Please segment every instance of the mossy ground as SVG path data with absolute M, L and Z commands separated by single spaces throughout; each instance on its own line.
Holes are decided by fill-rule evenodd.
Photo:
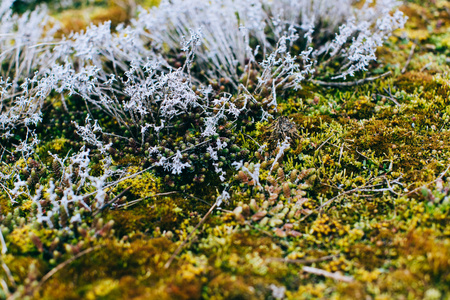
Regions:
M 270 140 L 271 132 L 264 132 L 276 119 L 263 124 L 246 122 L 232 130 L 231 135 L 249 162 L 261 163 L 261 190 L 243 173 L 236 174 L 229 188 L 232 197 L 229 203 L 213 213 L 167 269 L 163 267 L 214 202 L 217 195 L 216 180 L 198 178 L 195 184 L 165 179 L 161 174 L 148 172 L 123 183 L 110 192 L 115 195 L 131 187 L 115 209 L 106 209 L 69 234 L 26 223 L 26 216 L 32 208 L 28 200 L 12 205 L 6 195 L 0 196 L 0 210 L 4 223 L 14 228 L 5 236 L 9 251 L 1 259 L 8 268 L 0 268 L 0 275 L 10 290 L 39 299 L 273 299 L 273 287 L 285 287 L 286 299 L 450 299 L 450 89 L 450 3 L 440 0 L 433 2 L 407 3 L 401 8 L 410 18 L 404 31 L 391 38 L 379 52 L 379 59 L 374 74 L 392 70 L 391 75 L 375 81 L 351 87 L 326 87 L 305 83 L 303 90 L 279 97 L 279 115 L 285 116 L 298 127 L 299 137 L 280 161 L 274 162 L 276 141 Z M 64 154 L 83 145 L 74 136 L 71 120 L 84 120 L 86 114 L 74 99 L 67 99 L 72 111 L 66 119 L 60 103 L 50 101 L 41 131 L 42 147 L 38 152 L 47 169 L 53 168 L 47 151 Z M 136 170 L 149 163 L 131 141 L 113 140 L 115 149 L 126 149 L 115 156 L 117 166 L 132 165 Z M 111 4 L 88 11 L 98 19 L 114 15 L 119 23 L 127 20 L 127 12 Z M 303 271 L 305 265 L 354 279 L 341 281 Z M 43 283 L 43 276 L 69 259 L 93 247 L 97 248 L 71 261 Z M 36 164 L 35 180 L 43 182 L 48 170 Z M 417 44 L 410 63 L 402 74 L 413 43 Z M 100 114 L 103 125 L 111 130 L 116 125 Z M 269 143 L 268 153 L 259 153 L 257 144 Z M 211 169 L 203 174 L 215 176 Z M 4 290 L 0 298 L 8 296 Z M 122 11 L 112 15 L 111 10 Z

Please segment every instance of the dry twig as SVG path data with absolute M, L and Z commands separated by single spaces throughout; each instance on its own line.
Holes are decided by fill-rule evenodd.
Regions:
M 112 200 L 105 204 L 92 215 L 94 217 L 108 207 L 121 198 L 124 194 L 130 190 L 132 186 L 130 186 L 127 188 L 118 195 L 112 199 Z
M 319 147 L 315 149 L 315 153 L 316 152 L 328 142 L 333 136 L 334 135 L 330 135 Z
M 170 192 L 160 193 L 152 195 L 147 197 L 136 199 L 124 204 L 118 205 L 117 208 L 122 208 L 122 207 L 126 209 L 140 202 L 141 201 L 151 198 L 162 196 L 166 196 L 168 195 L 180 193 L 177 191 L 172 191 Z
M 412 47 L 406 62 L 405 65 L 401 71 L 402 75 L 403 74 L 406 72 L 407 68 L 409 65 L 411 61 L 412 57 L 413 56 L 416 45 L 417 44 L 413 43 Z
M 389 88 L 390 89 L 383 88 L 383 90 L 389 95 L 387 96 L 380 94 L 378 94 L 379 96 L 384 97 L 390 100 L 396 104 L 396 105 L 400 107 L 401 105 L 397 100 L 392 94 L 390 85 Z
M 321 85 L 321 86 L 342 87 L 347 87 L 359 85 L 363 84 L 367 82 L 375 81 L 376 80 L 387 76 L 391 74 L 393 72 L 389 71 L 378 76 L 377 76 L 365 78 L 350 82 L 327 82 L 319 80 L 309 80 L 314 84 Z
M 65 261 L 61 263 L 50 271 L 43 277 L 41 279 L 37 286 L 33 289 L 33 294 L 38 291 L 47 280 L 48 280 L 55 274 L 77 259 L 89 253 L 99 249 L 103 246 L 101 245 L 97 245 L 97 246 L 86 249 L 85 250 L 80 252 L 76 255 Z
M 307 273 L 309 273 L 334 279 L 338 281 L 349 282 L 349 283 L 354 281 L 354 278 L 350 276 L 342 275 L 342 274 L 338 272 L 334 272 L 334 273 L 326 271 L 322 269 L 315 268 L 313 267 L 303 266 L 302 270 Z
M 379 96 L 384 97 L 390 100 L 395 104 L 400 107 L 401 105 L 395 98 L 388 96 L 380 94 L 376 94 Z
M 377 177 L 370 180 L 364 185 L 350 190 L 345 191 L 328 200 L 320 206 L 307 214 L 302 218 L 298 221 L 302 222 L 303 221 L 314 213 L 318 211 L 320 211 L 327 206 L 337 199 L 345 195 L 351 194 L 357 192 L 380 192 L 389 191 L 393 193 L 399 195 L 393 189 L 391 185 L 392 183 L 403 185 L 398 181 L 401 177 L 398 178 L 393 180 L 388 184 L 388 188 L 384 188 L 374 189 L 372 189 L 379 186 L 383 183 L 371 184 L 371 183 L 378 179 L 382 178 L 383 179 L 387 181 L 387 178 L 384 176 L 381 177 Z
M 420 72 L 424 72 L 425 70 L 426 69 L 432 65 L 432 62 L 430 62 L 426 64 L 421 68 Z
M 2 258 L 2 267 L 6 274 L 8 279 L 9 280 L 12 287 L 15 288 L 16 288 L 16 283 L 9 268 L 8 267 L 5 262 L 4 263 Z
M 204 223 L 209 215 L 210 215 L 217 205 L 217 202 L 215 202 L 211 207 L 209 210 L 197 225 L 183 242 L 175 251 L 169 259 L 164 266 L 165 269 L 168 269 L 175 258 L 181 251 L 184 246 L 188 243 L 190 239 L 194 234 L 199 227 Z
M 412 194 L 415 193 L 423 188 L 428 186 L 433 183 L 434 183 L 443 178 L 444 175 L 448 172 L 450 168 L 450 163 L 445 170 L 434 180 L 423 185 L 417 188 L 402 195 L 403 196 L 407 196 Z
M 315 259 L 297 259 L 277 258 L 268 258 L 268 260 L 277 261 L 288 263 L 303 264 L 310 264 L 314 263 L 319 262 L 330 260 L 339 256 L 334 255 L 329 255 L 327 256 L 322 257 Z

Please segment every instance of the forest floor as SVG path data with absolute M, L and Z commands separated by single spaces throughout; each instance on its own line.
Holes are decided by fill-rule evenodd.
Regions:
M 213 170 L 206 170 L 189 182 L 179 183 L 150 170 L 119 184 L 111 193 L 120 196 L 114 206 L 107 207 L 94 216 L 71 237 L 62 236 L 55 230 L 38 229 L 21 221 L 32 208 L 29 200 L 12 205 L 6 196 L 0 197 L 1 212 L 13 229 L 5 236 L 8 252 L 2 256 L 3 267 L 0 272 L 11 293 L 37 299 L 423 299 L 431 300 L 450 299 L 450 4 L 445 0 L 419 3 L 407 2 L 400 8 L 409 18 L 404 30 L 397 31 L 377 53 L 377 63 L 364 80 L 334 85 L 324 82 L 307 82 L 302 90 L 290 92 L 280 97 L 276 117 L 265 122 L 246 121 L 240 129 L 223 127 L 237 156 L 244 156 L 250 170 L 261 163 L 260 188 L 246 173 L 229 171 L 226 176 L 234 176 L 228 188 L 231 199 L 217 208 L 214 204 L 219 191 Z M 56 102 L 48 102 L 40 135 L 42 143 L 41 160 L 52 166 L 48 151 L 63 155 L 78 144 L 64 132 L 71 130 L 70 119 Z M 76 15 L 69 11 L 54 13 L 65 22 L 61 34 L 82 29 L 89 23 L 113 19 L 117 24 L 128 20 L 130 13 L 119 6 L 79 8 Z M 145 158 L 131 146 L 113 140 L 113 147 L 126 150 L 116 163 L 144 170 Z M 293 142 L 278 161 L 274 160 L 280 136 L 289 136 Z M 72 108 L 82 110 L 84 106 L 68 101 Z M 265 151 L 258 151 L 265 142 L 268 146 Z M 4 290 L 0 298 L 11 295 Z M 42 177 L 47 173 L 36 170 Z

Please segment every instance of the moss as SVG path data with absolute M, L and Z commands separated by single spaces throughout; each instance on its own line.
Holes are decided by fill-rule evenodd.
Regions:
M 24 226 L 26 227 L 16 228 L 8 235 L 9 246 L 10 250 L 14 253 L 26 254 L 27 253 L 37 252 L 37 250 L 30 237 L 31 230 L 29 226 Z
M 91 22 L 96 25 L 101 24 L 107 21 L 111 21 L 111 27 L 113 28 L 122 23 L 128 23 L 131 17 L 128 12 L 121 7 L 117 6 L 111 6 L 113 7 L 97 9 L 91 13 L 90 18 Z
M 161 180 L 148 171 L 140 174 L 129 179 L 120 182 L 120 183 L 117 187 L 115 193 L 125 189 L 129 187 L 132 188 L 128 191 L 132 194 L 137 198 L 143 198 L 141 199 L 147 198 L 153 196 L 160 190 Z M 133 174 L 142 171 L 140 167 L 132 167 L 127 170 L 128 174 Z
M 1 195 L 0 193 L 0 214 L 4 216 L 5 216 L 12 212 L 12 207 L 10 199 L 7 195 L 6 193 L 2 193 Z
M 202 218 L 223 188 L 215 177 L 214 168 L 194 150 L 188 154 L 194 168 L 186 177 L 167 175 L 156 168 L 124 181 L 106 192 L 110 200 L 131 187 L 116 203 L 94 218 L 86 212 L 83 224 L 74 224 L 65 229 L 51 229 L 41 224 L 24 225 L 35 216 L 35 208 L 30 198 L 23 193 L 13 205 L 6 194 L 0 195 L 1 229 L 9 251 L 1 257 L 11 271 L 15 284 L 5 279 L 8 289 L 32 295 L 37 299 L 272 299 L 272 286 L 285 287 L 287 299 L 438 299 L 450 294 L 450 230 L 448 224 L 450 209 L 449 174 L 445 173 L 450 157 L 450 102 L 449 69 L 445 62 L 450 22 L 446 11 L 449 7 L 445 0 L 426 6 L 424 1 L 410 1 L 401 8 L 411 17 L 404 33 L 418 43 L 406 73 L 400 74 L 413 43 L 400 33 L 380 49 L 376 72 L 393 71 L 392 75 L 376 81 L 352 87 L 327 88 L 305 82 L 302 90 L 279 95 L 279 110 L 270 121 L 253 123 L 251 118 L 241 119 L 235 124 L 223 122 L 220 133 L 231 145 L 229 153 L 220 153 L 229 179 L 227 189 L 231 199 L 206 219 L 167 270 L 164 265 Z M 30 182 L 23 190 L 35 188 L 36 184 L 48 185 L 49 175 L 57 173 L 47 152 L 55 153 L 62 157 L 84 145 L 75 134 L 72 121 L 83 124 L 86 114 L 83 101 L 75 96 L 65 99 L 70 113 L 66 113 L 63 104 L 53 99 L 46 103 L 44 114 L 45 125 L 37 129 L 42 145 L 37 156 L 28 161 L 8 159 L 0 168 L 5 175 L 15 169 L 24 181 L 33 171 L 38 180 Z M 123 133 L 127 139 L 103 136 L 104 142 L 112 143 L 113 168 L 127 168 L 130 173 L 143 170 L 154 163 L 131 137 L 134 129 L 119 124 L 95 109 L 92 113 L 106 129 Z M 81 30 L 92 17 L 102 22 L 107 14 L 116 14 L 116 21 L 127 19 L 129 12 L 103 0 L 95 10 L 76 10 L 81 21 L 66 25 L 65 30 Z M 296 125 L 295 142 L 276 163 L 278 137 L 270 134 L 280 115 Z M 196 143 L 198 136 L 180 122 L 177 133 L 159 137 L 171 147 Z M 245 172 L 234 174 L 230 165 L 235 160 L 248 161 L 250 170 L 260 163 L 260 188 Z M 37 280 L 78 253 L 96 246 L 101 248 L 76 258 L 56 273 L 38 290 L 33 289 Z M 302 271 L 305 265 L 352 277 L 355 281 L 348 283 Z M 101 173 L 101 155 L 92 149 L 92 173 Z M 195 119 L 187 116 L 182 122 L 195 126 Z M 257 106 L 248 112 L 250 116 L 261 108 Z M 68 11 L 58 17 L 63 18 L 74 11 Z M 264 150 L 258 149 L 264 144 L 271 146 Z M 0 274 L 7 279 L 4 268 Z

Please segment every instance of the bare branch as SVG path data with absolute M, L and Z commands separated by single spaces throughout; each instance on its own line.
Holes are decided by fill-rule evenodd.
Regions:
M 445 170 L 434 180 L 425 184 L 425 185 L 419 187 L 402 195 L 403 196 L 407 196 L 417 192 L 418 191 L 434 183 L 443 178 L 444 175 L 448 172 L 450 168 L 450 163 Z
M 99 249 L 103 246 L 101 245 L 97 245 L 97 246 L 86 249 L 69 259 L 63 262 L 54 268 L 50 271 L 43 277 L 41 279 L 37 286 L 35 287 L 33 292 L 37 292 L 47 280 L 48 280 L 55 274 L 77 259 L 89 253 Z
M 410 51 L 409 55 L 405 64 L 405 65 L 401 71 L 402 75 L 403 74 L 406 72 L 407 68 L 409 65 L 411 61 L 412 57 L 414 53 L 415 47 L 416 49 L 416 45 L 414 42 L 413 44 Z
M 169 259 L 164 266 L 165 269 L 168 269 L 175 258 L 181 251 L 183 248 L 189 241 L 196 231 L 206 220 L 209 215 L 210 215 L 217 205 L 217 202 L 215 202 L 197 225 L 188 236 L 182 243 L 175 251 Z
M 118 200 L 127 192 L 133 187 L 131 186 L 130 186 L 127 188 L 114 198 L 112 200 L 105 204 L 92 215 L 94 217 L 108 207 L 114 203 Z
M 322 85 L 320 86 L 340 87 L 347 87 L 359 85 L 363 84 L 367 82 L 375 81 L 376 80 L 387 76 L 391 74 L 393 72 L 389 71 L 378 76 L 377 76 L 365 78 L 350 82 L 327 82 L 319 80 L 310 80 L 313 84 Z
M 322 269 L 312 267 L 304 266 L 302 269 L 304 272 L 313 274 L 326 277 L 331 278 L 337 281 L 341 281 L 350 283 L 354 281 L 354 278 L 350 276 L 343 275 L 339 272 L 334 272 L 334 273 L 326 271 Z
M 327 255 L 329 256 L 325 256 L 315 259 L 297 259 L 277 258 L 268 258 L 267 260 L 284 262 L 286 263 L 305 264 L 310 264 L 318 262 L 326 261 L 331 260 L 334 258 L 335 258 L 339 257 L 335 255 Z

